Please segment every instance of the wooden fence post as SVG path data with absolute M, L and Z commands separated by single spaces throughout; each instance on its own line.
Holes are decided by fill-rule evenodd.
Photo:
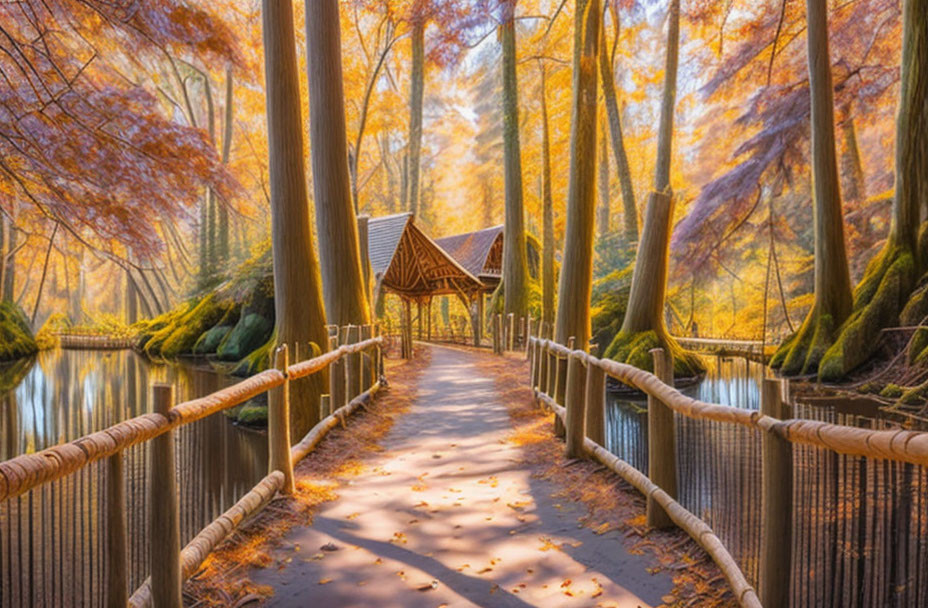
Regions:
M 648 395 L 648 444 L 649 478 L 672 498 L 677 499 L 676 463 L 674 419 L 673 411 L 664 403 L 652 395 Z M 650 351 L 654 364 L 655 375 L 666 384 L 673 387 L 673 364 L 671 356 L 664 349 L 657 348 Z M 647 525 L 656 528 L 669 528 L 674 524 L 662 507 L 649 496 L 647 504 Z
M 775 428 L 763 433 L 763 448 L 762 474 L 763 482 L 763 531 L 760 570 L 760 601 L 765 606 L 785 606 L 789 604 L 791 574 L 793 465 L 792 446 L 788 440 Z M 761 413 L 780 420 L 789 419 L 789 406 L 782 401 L 781 395 L 784 387 L 778 379 L 764 379 L 762 384 L 761 403 Z
M 513 313 L 509 313 L 507 320 L 507 331 L 506 350 L 510 351 L 514 350 L 515 338 L 515 317 Z
M 562 406 L 566 406 L 566 389 L 568 366 L 568 359 L 556 354 L 556 373 L 554 397 L 556 403 Z M 557 437 L 564 438 L 566 433 L 566 429 L 564 423 L 559 417 L 555 416 L 554 432 Z
M 362 393 L 369 389 L 373 382 L 372 377 L 372 366 L 370 361 L 371 357 L 370 352 L 366 351 L 362 351 L 359 356 L 362 369 L 360 391 Z M 372 332 L 372 326 L 368 324 L 360 327 L 360 341 L 365 341 L 371 338 Z
M 107 521 L 107 583 L 106 598 L 108 608 L 126 608 L 128 597 L 128 551 L 126 529 L 126 516 L 125 483 L 123 467 L 123 452 L 118 452 L 107 459 L 106 513 Z
M 173 431 L 167 431 L 152 439 L 150 443 L 150 483 L 149 487 L 150 533 L 149 546 L 152 600 L 154 608 L 182 608 L 179 517 Z M 173 385 L 157 384 L 152 389 L 154 412 L 167 417 L 174 401 Z
M 496 314 L 494 318 L 494 326 L 495 334 L 494 338 L 495 346 L 495 350 L 496 354 L 503 354 L 503 340 L 504 340 L 502 332 L 502 319 L 501 314 Z
M 533 320 L 530 314 L 526 319 L 525 327 L 523 335 L 523 346 L 526 352 L 527 358 L 529 357 L 529 341 L 532 336 L 532 330 Z
M 284 380 L 283 384 L 270 390 L 268 394 L 268 447 L 269 451 L 268 472 L 281 471 L 284 476 L 284 484 L 281 489 L 281 493 L 289 495 L 294 492 L 293 470 L 290 455 L 290 410 L 289 395 L 290 391 L 288 370 L 289 364 L 289 353 L 287 344 L 281 344 L 274 353 L 274 367 L 284 375 Z
M 329 386 L 330 399 L 328 406 L 328 411 L 323 412 L 324 416 L 327 416 L 344 405 L 346 401 L 345 398 L 346 382 L 345 377 L 345 364 L 344 357 L 340 357 L 330 365 Z M 341 343 L 341 339 L 337 336 L 332 339 L 331 350 L 337 349 Z
M 586 394 L 586 436 L 601 446 L 605 446 L 605 389 L 606 375 L 603 369 L 590 362 L 587 369 Z
M 360 382 L 361 370 L 360 353 L 346 355 L 346 374 L 347 378 L 346 401 L 349 402 L 360 394 Z M 349 326 L 347 344 L 356 344 L 359 342 L 360 330 L 360 326 Z
M 580 459 L 585 455 L 584 447 L 585 406 L 586 396 L 586 380 L 587 370 L 585 364 L 579 355 L 572 353 L 568 358 L 568 366 L 565 395 L 566 419 L 566 454 L 568 458 Z

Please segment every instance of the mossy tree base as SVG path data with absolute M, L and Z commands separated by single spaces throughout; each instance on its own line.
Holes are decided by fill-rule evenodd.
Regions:
M 902 248 L 889 245 L 871 262 L 855 293 L 854 313 L 843 325 L 833 344 L 825 351 L 817 370 L 819 379 L 825 381 L 838 381 L 852 370 L 868 360 L 873 355 L 882 329 L 896 323 L 911 293 L 916 280 L 915 261 L 912 253 Z
M 702 360 L 699 356 L 685 350 L 674 340 L 666 335 L 662 336 L 655 330 L 640 332 L 620 331 L 614 338 L 604 354 L 605 358 L 628 364 L 653 373 L 653 359 L 649 351 L 655 348 L 663 348 L 671 354 L 674 364 L 674 376 L 680 378 L 686 378 L 698 376 L 706 371 L 706 367 Z
M 817 373 L 819 364 L 828 348 L 833 344 L 835 331 L 833 319 L 830 315 L 819 313 L 814 307 L 809 313 L 798 331 L 784 341 L 771 359 L 770 366 L 775 369 L 779 369 L 784 376 L 808 375 Z

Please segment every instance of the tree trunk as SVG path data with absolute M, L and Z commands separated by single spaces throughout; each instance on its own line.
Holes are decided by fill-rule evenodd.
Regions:
M 412 27 L 411 37 L 412 47 L 412 66 L 409 103 L 410 111 L 408 150 L 406 160 L 406 170 L 407 180 L 405 188 L 406 199 L 404 207 L 414 215 L 419 213 L 419 183 L 423 114 L 424 76 L 424 34 L 426 23 L 424 18 L 417 18 Z
M 2 286 L 2 296 L 0 300 L 7 301 L 14 301 L 16 283 L 15 278 L 16 272 L 16 249 L 18 245 L 18 233 L 12 222 L 7 223 L 7 237 L 6 270 Z
M 627 243 L 638 242 L 638 222 L 637 207 L 629 164 L 625 147 L 620 115 L 615 88 L 613 66 L 610 56 L 605 47 L 605 27 L 601 39 L 600 70 L 602 81 L 602 86 L 609 125 L 613 155 L 615 160 L 622 195 L 624 235 Z M 619 36 L 619 24 L 616 22 L 616 36 Z
M 601 126 L 599 136 L 599 172 L 598 176 L 599 206 L 597 212 L 597 222 L 599 239 L 602 240 L 609 234 L 610 228 L 610 202 L 609 179 L 609 163 L 607 149 L 607 134 L 605 128 L 605 124 Z M 601 47 L 600 53 L 605 52 Z
M 317 263 L 314 255 L 305 177 L 299 81 L 293 24 L 292 3 L 288 0 L 263 0 L 263 23 L 271 200 L 276 329 L 278 342 L 288 344 L 292 350 L 296 343 L 304 347 L 312 341 L 323 353 L 329 348 Z M 328 385 L 327 373 L 318 373 L 291 385 L 291 427 L 294 438 L 300 438 L 319 421 L 319 397 Z
M 865 182 L 854 121 L 849 106 L 845 112 L 845 116 L 842 123 L 843 143 L 841 158 L 842 189 L 846 200 L 858 202 L 866 200 Z
M 503 264 L 504 314 L 513 314 L 517 317 L 526 316 L 528 309 L 528 298 L 527 279 L 528 273 L 523 201 L 521 156 L 519 139 L 517 62 L 514 17 L 516 0 L 505 0 L 502 6 L 503 15 L 500 30 L 502 56 L 504 174 L 505 184 L 505 211 Z
M 542 129 L 542 190 L 543 212 L 543 242 L 542 281 L 543 295 L 542 316 L 544 323 L 551 327 L 555 320 L 555 271 L 554 267 L 555 257 L 555 242 L 553 220 L 553 203 L 551 179 L 550 144 L 550 136 L 547 104 L 545 68 L 541 65 L 541 93 Z
M 578 0 L 575 17 L 572 112 L 570 154 L 570 172 L 567 203 L 567 221 L 562 265 L 565 271 L 560 274 L 556 331 L 556 340 L 565 346 L 570 338 L 575 338 L 576 347 L 584 351 L 588 348 L 591 333 L 590 322 L 590 301 L 592 285 L 593 237 L 595 213 L 595 188 L 597 120 L 597 64 L 600 40 L 601 13 L 599 0 Z
M 48 243 L 41 276 L 30 320 L 34 330 L 38 311 L 42 296 L 47 275 L 51 252 L 54 244 L 54 239 L 61 224 L 56 222 Z
M 928 153 L 925 148 L 928 137 L 928 4 L 923 0 L 904 0 L 904 32 L 901 67 L 901 87 L 896 129 L 895 172 L 895 192 L 893 206 L 891 237 L 914 251 L 916 242 L 921 206 L 928 205 Z
M 669 250 L 674 202 L 669 182 L 679 45 L 679 0 L 671 0 L 669 11 L 664 83 L 658 139 L 657 162 L 655 170 L 654 190 L 650 195 L 641 239 L 639 243 L 628 304 L 622 327 L 622 333 L 634 334 L 649 331 L 656 331 L 659 337 L 666 335 L 662 311 L 664 306 Z
M 6 217 L 0 214 L 0 301 L 4 300 L 5 292 L 4 287 L 7 268 L 7 245 L 6 241 L 7 223 Z
M 234 108 L 234 96 L 233 75 L 229 66 L 226 71 L 226 83 L 222 148 L 222 154 L 221 158 L 224 165 L 229 165 L 233 132 Z M 218 260 L 221 265 L 225 265 L 230 260 L 230 239 L 229 210 L 227 201 L 221 201 L 218 207 Z
M 900 323 L 914 325 L 921 322 L 928 307 L 928 289 L 919 289 L 913 292 L 917 279 L 925 270 L 925 251 L 919 251 L 919 226 L 921 207 L 928 199 L 928 156 L 925 152 L 925 143 L 928 139 L 928 3 L 920 0 L 905 0 L 903 11 L 903 34 L 900 96 L 896 121 L 895 187 L 890 234 L 882 250 L 870 263 L 854 294 L 854 312 L 841 328 L 840 334 L 826 352 L 817 368 L 820 380 L 837 380 L 867 360 L 874 351 L 882 328 Z M 785 374 L 799 369 L 797 353 L 809 339 L 803 334 L 810 322 L 808 317 L 799 333 L 781 347 L 772 363 L 781 363 Z M 819 289 L 829 294 L 843 286 L 827 284 L 827 278 L 841 269 L 823 268 L 824 285 L 819 284 L 819 255 L 835 255 L 834 251 L 816 248 L 816 307 L 823 306 L 819 316 L 832 314 L 827 307 L 829 300 L 819 301 Z M 824 223 L 822 230 L 831 230 L 836 235 L 816 234 L 833 247 L 843 244 L 840 205 L 828 210 L 831 223 Z M 924 361 L 928 351 L 912 349 L 910 362 Z M 818 15 L 816 24 L 821 28 L 825 17 Z M 808 370 L 812 351 L 802 369 Z M 812 10 L 810 6 L 810 33 L 813 25 Z M 817 213 L 819 193 L 816 189 Z M 827 148 L 827 142 L 818 142 Z
M 309 88 L 311 153 L 316 221 L 326 314 L 329 323 L 337 326 L 369 324 L 370 318 L 361 263 L 357 222 L 352 204 L 348 163 L 341 52 L 339 10 L 337 0 L 306 0 L 307 67 Z
M 680 0 L 671 0 L 669 8 L 664 87 L 662 101 L 655 172 L 654 189 L 649 196 L 642 233 L 639 242 L 628 303 L 621 330 L 606 351 L 606 355 L 646 369 L 653 368 L 652 358 L 648 351 L 652 348 L 661 347 L 668 351 L 673 358 L 675 373 L 682 377 L 691 376 L 703 370 L 704 366 L 698 358 L 685 352 L 667 332 L 664 317 L 669 249 L 672 228 L 674 200 L 670 184 L 671 156 L 679 46 Z

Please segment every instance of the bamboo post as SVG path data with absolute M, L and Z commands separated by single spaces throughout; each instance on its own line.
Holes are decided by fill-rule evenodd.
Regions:
M 651 481 L 666 492 L 671 498 L 676 499 L 677 495 L 675 436 L 673 411 L 659 399 L 649 394 L 648 399 L 648 447 L 649 477 Z M 655 375 L 666 384 L 673 387 L 673 364 L 671 356 L 664 349 L 657 348 L 650 351 L 654 364 Z M 649 496 L 647 504 L 647 524 L 655 528 L 669 528 L 674 524 L 665 511 L 653 498 Z
M 174 432 L 170 429 L 150 441 L 150 477 L 149 494 L 150 526 L 149 553 L 150 557 L 152 601 L 154 608 L 182 608 L 179 516 L 174 447 Z M 173 385 L 156 384 L 153 388 L 154 413 L 168 416 L 174 401 Z
M 118 452 L 107 459 L 107 484 L 106 488 L 107 512 L 107 585 L 106 598 L 108 608 L 126 608 L 128 597 L 128 551 L 126 529 L 125 479 L 123 469 L 123 452 Z
M 330 399 L 326 411 L 323 412 L 323 417 L 328 415 L 345 404 L 345 390 L 346 386 L 344 357 L 340 357 L 330 365 L 329 388 Z M 341 341 L 340 337 L 333 337 L 330 348 L 334 350 L 338 348 Z
M 760 602 L 766 606 L 785 606 L 789 604 L 791 565 L 793 467 L 792 446 L 783 436 L 777 427 L 763 433 L 763 531 L 760 570 Z M 764 379 L 762 383 L 761 404 L 761 413 L 780 420 L 789 419 L 788 406 L 782 399 L 783 387 L 780 380 Z
M 603 369 L 591 363 L 587 368 L 586 396 L 586 436 L 599 445 L 605 447 L 605 391 L 606 375 Z
M 274 353 L 274 367 L 284 375 L 284 380 L 283 384 L 270 390 L 268 394 L 268 447 L 269 451 L 268 472 L 281 471 L 284 476 L 284 483 L 281 489 L 281 493 L 289 495 L 294 492 L 293 470 L 290 455 L 291 446 L 289 421 L 290 417 L 290 393 L 288 369 L 289 365 L 289 353 L 287 344 L 281 344 Z
M 568 366 L 565 395 L 566 399 L 566 454 L 568 458 L 582 458 L 584 454 L 584 436 L 587 368 L 578 354 L 572 353 L 568 358 Z

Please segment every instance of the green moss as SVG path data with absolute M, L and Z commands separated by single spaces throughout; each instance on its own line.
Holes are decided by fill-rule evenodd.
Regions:
M 267 406 L 249 402 L 239 408 L 236 419 L 241 424 L 252 426 L 266 426 L 268 417 L 268 413 Z
M 904 388 L 896 384 L 890 383 L 885 386 L 879 393 L 881 397 L 895 399 L 900 397 L 904 394 L 905 390 Z
M 232 373 L 238 376 L 249 376 L 264 370 L 268 368 L 270 360 L 270 354 L 276 344 L 276 334 L 273 330 L 270 336 L 262 345 L 248 353 L 239 361 Z
M 833 343 L 834 325 L 831 315 L 817 313 L 817 308 L 812 308 L 797 333 L 785 341 L 778 349 L 771 361 L 771 366 L 778 367 L 783 375 L 790 376 L 812 374 L 818 370 L 819 364 L 828 348 Z
M 234 326 L 218 324 L 211 328 L 201 335 L 193 347 L 193 354 L 198 355 L 203 355 L 214 354 L 221 343 L 232 330 Z
M 842 327 L 837 339 L 825 352 L 818 369 L 819 378 L 824 381 L 837 381 L 870 358 L 875 350 L 881 330 L 895 322 L 912 288 L 914 281 L 914 260 L 911 254 L 891 248 L 870 266 L 855 295 L 855 311 Z
M 928 381 L 917 386 L 906 389 L 904 391 L 898 398 L 898 402 L 901 404 L 910 405 L 922 403 L 925 401 L 926 395 L 928 395 Z
M 186 354 L 192 354 L 194 346 L 202 334 L 218 323 L 232 306 L 231 302 L 221 300 L 215 293 L 211 293 L 191 305 L 186 313 L 175 317 L 172 321 L 159 330 L 145 346 L 145 351 L 150 355 L 157 355 L 167 358 L 171 358 Z
M 39 349 L 25 314 L 20 307 L 8 301 L 0 302 L 0 361 L 10 361 L 35 354 Z
M 650 351 L 655 348 L 663 348 L 668 350 L 673 358 L 675 377 L 693 377 L 705 372 L 705 364 L 698 356 L 683 349 L 676 341 L 666 337 L 662 339 L 657 332 L 653 331 L 632 333 L 620 331 L 615 337 L 605 351 L 604 357 L 631 365 L 638 368 L 653 372 L 653 360 Z
M 600 345 L 601 350 L 610 345 L 619 331 L 624 320 L 630 291 L 631 274 L 633 269 L 630 267 L 624 270 L 616 270 L 594 283 L 592 294 L 591 321 L 593 342 Z

